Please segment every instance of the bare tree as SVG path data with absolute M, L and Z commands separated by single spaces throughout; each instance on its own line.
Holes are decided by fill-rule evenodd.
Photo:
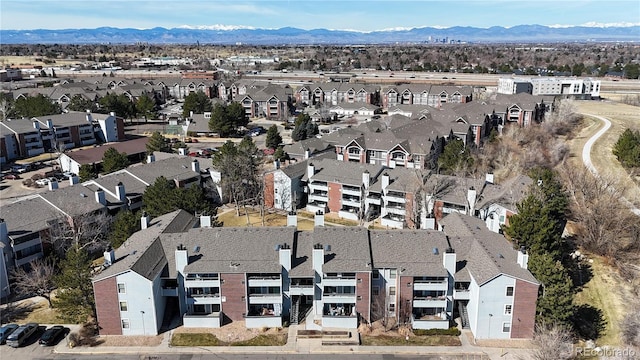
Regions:
M 564 174 L 565 182 L 570 195 L 572 216 L 577 223 L 579 230 L 577 238 L 580 245 L 591 251 L 603 255 L 615 257 L 622 251 L 626 250 L 634 244 L 630 241 L 631 231 L 637 219 L 620 201 L 626 189 L 619 179 L 611 175 L 593 175 L 584 167 L 578 168 L 566 168 Z
M 532 342 L 535 347 L 531 354 L 531 358 L 535 360 L 567 360 L 574 357 L 573 342 L 570 331 L 562 326 L 556 325 L 548 325 L 543 323 L 536 326 L 534 337 Z
M 92 252 L 104 249 L 109 243 L 107 235 L 112 223 L 111 217 L 105 212 L 97 212 L 95 213 L 83 214 L 72 219 L 67 217 L 59 217 L 52 221 L 49 231 L 49 237 L 48 241 L 52 244 L 54 251 L 62 255 L 67 252 L 70 248 L 75 247 Z
M 629 310 L 621 323 L 621 329 L 622 339 L 625 344 L 636 347 L 640 350 L 640 304 L 635 304 L 635 306 L 629 308 Z
M 50 308 L 52 307 L 51 296 L 51 292 L 55 290 L 54 279 L 56 272 L 53 259 L 47 258 L 45 259 L 37 259 L 30 262 L 29 265 L 30 270 L 20 267 L 15 268 L 12 272 L 12 281 L 15 285 L 17 292 L 22 295 L 27 296 L 37 295 L 46 299 Z

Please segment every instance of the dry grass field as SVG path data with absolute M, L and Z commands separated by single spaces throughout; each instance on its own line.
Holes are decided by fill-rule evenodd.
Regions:
M 237 216 L 235 209 L 228 210 L 218 215 L 218 221 L 223 223 L 223 227 L 230 227 L 263 226 L 261 217 L 259 211 L 249 208 L 248 209 L 249 225 L 247 222 L 247 216 L 244 209 L 240 209 L 240 216 Z M 268 213 L 265 216 L 265 226 L 286 226 L 286 215 L 275 213 Z M 312 220 L 302 218 L 298 217 L 298 230 L 312 230 L 314 225 Z
M 621 134 L 628 128 L 635 130 L 640 130 L 640 107 L 628 105 L 610 101 L 577 101 L 576 105 L 580 113 L 597 115 L 609 119 L 612 123 L 612 127 L 594 145 L 591 155 L 594 166 L 603 174 L 611 173 L 623 181 L 627 190 L 625 197 L 640 206 L 640 177 L 631 178 L 626 170 L 620 165 L 612 151 L 613 146 Z M 585 142 L 603 126 L 602 122 L 592 117 L 585 117 L 583 129 L 572 139 L 568 142 L 571 149 L 571 161 L 575 164 L 582 162 L 581 155 Z
M 30 67 L 34 66 L 53 67 L 69 65 L 74 65 L 82 63 L 83 61 L 79 59 L 50 59 L 56 62 L 47 64 L 43 60 L 46 58 L 39 56 L 0 56 L 0 63 L 3 67 L 7 66 L 18 67 Z

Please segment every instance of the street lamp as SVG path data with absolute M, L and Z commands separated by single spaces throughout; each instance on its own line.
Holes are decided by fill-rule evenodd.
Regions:
M 494 314 L 489 313 L 489 326 L 488 331 L 487 338 L 490 339 L 491 326 L 491 322 L 493 315 Z
M 142 310 L 140 311 L 141 315 L 143 330 L 143 335 L 147 334 L 146 333 L 145 327 L 144 318 L 145 311 Z

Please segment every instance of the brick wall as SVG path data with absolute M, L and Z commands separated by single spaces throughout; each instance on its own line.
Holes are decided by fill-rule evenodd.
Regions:
M 511 338 L 532 338 L 534 333 L 536 306 L 536 302 L 538 294 L 538 286 L 528 282 L 516 279 L 516 283 L 514 291 L 514 302 L 512 314 L 512 321 Z
M 355 274 L 357 279 L 356 290 L 356 310 L 366 321 L 370 322 L 371 308 L 371 274 L 368 272 L 359 272 Z
M 244 320 L 243 314 L 246 314 L 247 304 L 245 278 L 245 273 L 237 274 L 224 274 L 224 273 L 220 275 L 221 281 L 220 294 L 226 298 L 226 301 L 222 303 L 222 310 L 227 317 L 234 321 Z
M 273 173 L 269 173 L 265 175 L 264 180 L 264 196 L 265 206 L 268 208 L 273 208 L 274 206 L 274 175 Z M 283 189 L 279 189 L 279 191 L 283 191 Z
M 409 317 L 412 313 L 413 289 L 413 277 L 409 276 L 400 276 L 400 280 L 398 284 L 399 292 L 399 298 L 397 306 L 397 312 L 399 320 L 402 321 L 409 320 L 408 316 Z
M 122 335 L 120 312 L 117 289 L 117 280 L 115 276 L 102 280 L 93 283 L 97 317 L 100 335 Z
M 82 145 L 80 141 L 79 129 L 78 126 L 71 126 L 70 128 L 69 126 L 69 131 L 71 139 L 71 140 L 76 146 L 80 146 Z
M 332 182 L 328 182 L 328 199 L 329 197 L 328 206 L 330 212 L 338 212 L 341 208 L 341 198 L 342 194 L 340 190 L 342 188 L 341 184 Z

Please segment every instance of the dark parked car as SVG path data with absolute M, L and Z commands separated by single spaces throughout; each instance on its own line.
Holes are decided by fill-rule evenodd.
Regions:
M 15 348 L 19 347 L 32 335 L 36 332 L 39 326 L 37 323 L 27 323 L 29 324 L 19 326 L 17 329 L 10 334 L 6 341 L 7 345 Z
M 40 338 L 39 344 L 45 346 L 50 346 L 54 345 L 64 337 L 66 330 L 64 326 L 56 325 L 58 326 L 53 326 L 46 330 Z
M 0 329 L 0 345 L 5 344 L 6 341 L 10 334 L 16 330 L 19 326 L 18 324 L 9 324 L 2 326 Z

